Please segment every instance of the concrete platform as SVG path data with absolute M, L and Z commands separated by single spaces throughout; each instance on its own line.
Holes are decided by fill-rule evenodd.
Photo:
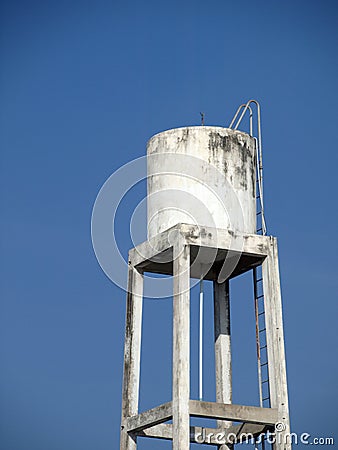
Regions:
M 186 224 L 178 224 L 173 227 L 161 233 L 157 236 L 137 246 L 129 252 L 130 258 L 135 268 L 140 271 L 168 275 L 173 275 L 173 245 L 179 236 L 182 240 L 182 245 L 188 245 L 190 253 L 190 278 L 200 278 L 202 273 L 205 280 L 217 280 L 222 270 L 227 272 L 227 279 L 235 277 L 261 264 L 266 256 L 269 243 L 272 238 L 265 236 L 244 234 L 232 232 L 231 230 L 223 230 Z

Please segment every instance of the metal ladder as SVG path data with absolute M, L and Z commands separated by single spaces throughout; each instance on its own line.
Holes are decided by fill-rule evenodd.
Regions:
M 269 383 L 268 364 L 265 319 L 262 267 L 259 266 L 253 269 L 254 302 L 256 323 L 256 340 L 257 362 L 258 375 L 259 397 L 260 407 L 271 407 L 270 398 Z M 250 104 L 255 103 L 257 112 L 257 137 L 255 137 L 256 157 L 256 198 L 257 234 L 266 235 L 266 225 L 264 212 L 263 189 L 262 141 L 261 138 L 261 123 L 260 104 L 255 100 L 250 100 L 245 104 L 240 105 L 236 113 L 229 126 L 229 128 L 236 130 L 240 124 L 247 111 L 249 111 L 249 130 L 250 136 L 253 136 L 253 112 Z M 263 438 L 261 445 L 263 450 L 265 446 L 265 442 Z M 237 118 L 237 123 L 235 124 Z

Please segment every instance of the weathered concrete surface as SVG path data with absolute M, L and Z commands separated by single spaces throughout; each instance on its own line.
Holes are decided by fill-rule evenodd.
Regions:
M 180 222 L 250 233 L 256 232 L 255 169 L 255 140 L 245 133 L 220 127 L 200 126 L 174 129 L 157 134 L 150 139 L 147 146 L 148 164 L 148 234 L 150 238 Z
M 268 254 L 262 265 L 264 300 L 266 334 L 268 359 L 269 383 L 271 402 L 271 407 L 278 409 L 278 421 L 284 425 L 284 429 L 278 433 L 281 438 L 281 444 L 277 446 L 278 450 L 291 450 L 291 444 L 286 438 L 290 431 L 287 380 L 284 341 L 281 291 L 280 284 L 277 242 L 276 238 L 270 237 L 270 244 L 268 248 Z
M 203 247 L 215 248 L 229 250 L 257 256 L 266 256 L 269 241 L 268 237 L 255 234 L 244 234 L 240 232 L 235 233 L 230 230 L 221 229 L 217 229 L 209 227 L 197 227 L 199 226 L 183 223 L 177 223 L 168 230 L 163 231 L 161 234 L 151 239 L 140 244 L 136 247 L 130 250 L 130 256 L 133 260 L 133 264 L 137 267 L 145 261 L 154 260 L 161 262 L 160 255 L 173 246 L 173 236 L 178 234 L 183 237 L 187 245 L 195 245 Z
M 185 243 L 193 249 L 199 249 L 195 259 L 191 258 L 192 265 L 190 276 L 193 278 L 200 278 L 201 274 L 206 279 L 217 280 L 221 268 L 224 261 L 225 255 L 228 251 L 232 254 L 231 262 L 227 257 L 227 263 L 228 277 L 238 275 L 260 263 L 267 254 L 267 247 L 269 240 L 266 236 L 262 236 L 254 234 L 235 233 L 230 230 L 223 230 L 207 227 L 199 227 L 195 225 L 187 224 L 177 224 L 170 229 L 130 250 L 130 256 L 139 270 L 165 274 L 173 274 L 172 265 L 169 261 L 173 260 L 172 248 L 173 242 L 179 234 L 184 239 Z M 203 249 L 211 249 L 210 255 L 211 259 L 206 260 L 200 257 L 207 256 Z M 212 273 L 206 274 L 208 267 Z M 199 270 L 203 267 L 203 273 Z
M 142 321 L 143 291 L 143 275 L 136 270 L 132 264 L 129 264 L 128 273 L 128 283 L 127 302 L 126 321 L 125 336 L 124 359 L 123 389 L 122 396 L 122 411 L 120 441 L 120 450 L 136 450 L 136 437 L 127 433 L 127 419 L 138 414 L 139 392 L 140 370 L 141 337 Z
M 174 245 L 174 250 L 173 311 L 173 401 L 173 450 L 189 450 L 190 446 L 190 422 L 189 409 L 190 387 L 190 256 L 189 247 L 185 245 L 181 236 Z
M 231 420 L 241 422 L 268 425 L 274 425 L 277 421 L 278 417 L 278 413 L 277 409 L 271 408 L 264 408 L 230 404 L 223 404 L 211 402 L 192 400 L 190 400 L 190 415 L 194 417 L 205 417 L 220 420 Z
M 224 431 L 228 433 L 232 426 L 224 429 L 224 422 L 243 422 L 240 433 L 247 429 L 259 430 L 250 426 L 253 424 L 271 429 L 276 422 L 282 422 L 286 429 L 279 434 L 285 436 L 289 431 L 289 418 L 283 330 L 282 311 L 276 238 L 251 234 L 235 233 L 229 230 L 217 230 L 207 227 L 199 227 L 189 224 L 178 224 L 160 235 L 130 251 L 125 351 L 125 362 L 122 415 L 121 450 L 136 450 L 136 436 L 159 437 L 165 439 L 173 439 L 173 450 L 188 450 L 191 439 L 190 417 L 202 417 L 216 419 Z M 225 283 L 216 283 L 215 304 L 216 371 L 217 403 L 189 400 L 190 354 L 190 306 L 191 248 L 198 247 L 214 248 L 218 244 L 221 249 L 229 249 L 254 258 L 262 265 L 262 273 L 265 308 L 271 402 L 271 408 L 262 408 L 231 404 L 231 380 L 230 331 L 228 290 Z M 139 359 L 141 333 L 143 270 L 150 269 L 145 265 L 153 259 L 159 265 L 163 255 L 170 247 L 171 253 L 165 255 L 173 260 L 174 289 L 173 314 L 173 398 L 172 402 L 142 413 L 138 415 Z M 292 445 L 286 440 L 276 444 L 276 450 L 290 450 Z M 172 426 L 162 422 L 173 418 Z M 221 444 L 230 448 L 232 444 Z
M 168 402 L 152 409 L 139 414 L 135 416 L 131 417 L 127 420 L 127 432 L 137 432 L 156 425 L 169 420 L 172 419 L 172 402 Z
M 232 404 L 232 374 L 231 351 L 230 317 L 230 306 L 229 285 L 229 281 L 226 281 L 220 284 L 216 282 L 213 283 L 214 289 L 214 322 L 215 344 L 215 364 L 216 386 L 216 401 L 219 403 Z M 218 421 L 217 426 L 225 428 L 231 426 L 231 422 L 223 421 Z
M 262 433 L 272 429 L 271 426 L 256 424 L 242 424 L 228 427 L 226 430 L 222 428 L 210 428 L 206 427 L 190 426 L 190 443 L 199 443 L 205 445 L 219 445 L 232 444 L 244 442 L 249 434 L 254 437 L 258 437 Z M 168 440 L 172 440 L 173 433 L 172 430 L 172 424 L 161 424 L 143 430 L 136 433 L 137 436 L 144 437 Z

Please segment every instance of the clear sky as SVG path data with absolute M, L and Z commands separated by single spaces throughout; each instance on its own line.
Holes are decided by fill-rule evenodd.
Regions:
M 117 450 L 119 439 L 125 306 L 125 293 L 109 281 L 96 261 L 90 238 L 91 211 L 99 189 L 112 172 L 128 162 L 145 154 L 146 141 L 155 133 L 173 127 L 200 124 L 199 111 L 205 111 L 207 125 L 227 125 L 239 103 L 256 97 L 262 104 L 266 210 L 269 233 L 278 236 L 284 312 L 291 423 L 293 431 L 338 438 L 336 405 L 338 371 L 337 348 L 337 180 L 338 150 L 337 146 L 338 8 L 335 1 L 147 1 L 34 1 L 2 0 L 0 16 L 1 49 L 0 84 L 1 201 L 0 442 L 1 450 Z M 145 301 L 144 336 L 141 382 L 141 409 L 151 407 L 170 399 L 171 301 Z M 243 280 L 243 286 L 234 285 L 234 402 L 256 403 L 252 305 L 249 280 Z M 127 195 L 117 218 L 116 234 L 123 256 L 131 246 L 129 223 L 132 211 L 146 192 L 142 183 Z M 214 393 L 211 318 L 211 296 L 207 294 L 205 345 L 205 398 L 212 401 Z M 192 398 L 197 398 L 197 304 L 192 302 Z M 170 449 L 170 443 L 141 441 L 140 449 Z

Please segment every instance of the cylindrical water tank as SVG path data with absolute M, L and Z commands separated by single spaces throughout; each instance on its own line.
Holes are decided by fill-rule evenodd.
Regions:
M 221 127 L 209 126 L 194 126 L 168 130 L 155 135 L 148 141 L 147 148 L 148 188 L 148 237 L 150 238 L 178 223 L 185 223 L 250 233 L 256 233 L 256 158 L 254 138 L 245 133 Z

